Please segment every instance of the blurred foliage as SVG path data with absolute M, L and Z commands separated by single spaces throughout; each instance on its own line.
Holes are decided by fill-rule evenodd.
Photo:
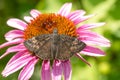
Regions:
M 106 52 L 106 56 L 97 58 L 93 57 L 84 56 L 92 65 L 92 67 L 87 66 L 87 65 L 78 59 L 77 60 L 74 56 L 71 60 L 72 68 L 73 71 L 72 80 L 119 80 L 120 74 L 120 51 L 120 10 L 120 0 L 0 0 L 0 44 L 1 44 L 6 41 L 4 39 L 4 34 L 14 28 L 9 27 L 6 25 L 6 21 L 10 18 L 14 18 L 12 17 L 23 19 L 23 16 L 28 15 L 29 15 L 29 11 L 34 8 L 39 10 L 42 12 L 55 12 L 59 10 L 60 6 L 67 2 L 71 2 L 73 3 L 73 7 L 72 10 L 81 9 L 86 10 L 87 14 L 96 14 L 96 16 L 89 20 L 84 23 L 106 22 L 106 25 L 102 27 L 93 30 L 103 35 L 111 41 L 111 47 L 109 48 L 101 48 Z M 38 63 L 36 66 L 35 71 L 31 79 L 29 80 L 39 80 L 40 76 L 40 69 L 41 63 Z M 13 55 L 14 54 L 10 54 L 10 56 L 8 56 L 0 60 L 0 74 L 4 68 L 6 64 Z M 18 74 L 19 76 L 19 71 L 17 71 L 17 72 L 11 75 L 6 78 L 2 77 L 2 75 L 0 75 L 0 80 L 17 80 Z M 7 48 L 0 50 L 0 55 L 2 55 L 5 51 Z

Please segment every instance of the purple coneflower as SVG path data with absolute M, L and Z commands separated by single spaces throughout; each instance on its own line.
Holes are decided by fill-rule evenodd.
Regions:
M 9 19 L 7 22 L 8 25 L 14 28 L 17 28 L 14 30 L 12 30 L 5 34 L 5 39 L 8 41 L 0 45 L 0 49 L 11 45 L 15 45 L 7 49 L 5 53 L 1 56 L 0 55 L 0 59 L 11 53 L 16 52 L 16 53 L 10 60 L 7 64 L 5 68 L 2 73 L 3 76 L 6 77 L 11 74 L 17 71 L 23 67 L 19 75 L 18 80 L 29 80 L 32 75 L 34 71 L 35 65 L 38 61 L 42 61 L 41 76 L 41 80 L 61 80 L 61 77 L 63 73 L 64 79 L 65 80 L 71 80 L 71 74 L 72 72 L 71 67 L 70 60 L 61 61 L 59 60 L 53 60 L 53 64 L 51 68 L 50 63 L 50 61 L 48 60 L 42 60 L 36 56 L 31 52 L 27 50 L 23 43 L 24 41 L 38 35 L 44 34 L 48 34 L 52 33 L 53 29 L 56 28 L 58 29 L 59 34 L 65 34 L 69 36 L 75 37 L 82 41 L 87 45 L 80 53 L 76 53 L 75 56 L 76 56 L 89 65 L 89 63 L 80 55 L 82 54 L 90 56 L 104 56 L 105 54 L 103 51 L 95 47 L 96 45 L 105 47 L 109 47 L 110 45 L 110 44 L 109 40 L 108 40 L 102 36 L 91 31 L 90 29 L 104 25 L 106 23 L 102 23 L 86 24 L 82 25 L 77 28 L 76 26 L 80 23 L 92 17 L 94 15 L 89 15 L 85 16 L 85 11 L 81 10 L 77 10 L 72 12 L 70 12 L 72 5 L 71 3 L 67 3 L 63 5 L 57 13 L 51 13 L 43 14 L 40 12 L 36 10 L 31 10 L 30 15 L 32 16 L 25 16 L 24 18 L 26 22 L 23 21 L 15 18 Z

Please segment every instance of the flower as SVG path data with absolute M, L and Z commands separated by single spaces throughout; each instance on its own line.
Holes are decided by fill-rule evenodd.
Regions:
M 65 34 L 69 36 L 75 37 L 82 41 L 87 45 L 80 53 L 76 53 L 75 56 L 76 56 L 89 65 L 91 65 L 80 55 L 82 54 L 90 56 L 104 56 L 105 54 L 103 51 L 96 47 L 93 46 L 99 45 L 97 46 L 109 47 L 110 45 L 110 41 L 98 34 L 91 31 L 90 29 L 104 25 L 106 23 L 102 23 L 86 24 L 82 25 L 77 28 L 76 26 L 80 23 L 92 17 L 93 15 L 84 16 L 85 12 L 86 11 L 81 10 L 77 10 L 72 12 L 70 12 L 72 5 L 71 3 L 67 3 L 63 5 L 57 13 L 42 14 L 42 13 L 36 10 L 31 10 L 30 14 L 32 15 L 30 16 L 25 16 L 24 18 L 26 22 L 23 21 L 15 18 L 9 19 L 7 22 L 8 25 L 14 28 L 17 28 L 14 30 L 12 30 L 5 34 L 5 39 L 8 41 L 0 45 L 0 49 L 5 47 L 7 46 L 14 45 L 9 48 L 6 51 L 0 58 L 1 59 L 7 55 L 11 53 L 16 52 L 16 53 L 10 60 L 7 64 L 5 68 L 2 73 L 3 76 L 6 77 L 11 74 L 17 71 L 23 67 L 19 75 L 18 80 L 29 80 L 32 75 L 34 71 L 35 64 L 40 60 L 42 61 L 41 76 L 41 80 L 61 80 L 62 72 L 65 80 L 71 80 L 71 76 L 72 72 L 71 67 L 70 60 L 61 61 L 59 60 L 53 60 L 52 70 L 50 67 L 50 61 L 48 60 L 42 60 L 36 56 L 25 47 L 23 43 L 26 40 L 38 35 L 44 34 L 48 33 L 48 34 L 52 33 L 53 28 L 57 28 L 60 35 L 61 34 Z

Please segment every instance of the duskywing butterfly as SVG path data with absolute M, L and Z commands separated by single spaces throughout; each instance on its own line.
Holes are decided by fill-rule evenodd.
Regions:
M 86 45 L 85 43 L 77 39 L 77 38 L 62 34 L 58 34 L 58 33 L 57 29 L 54 29 L 52 34 L 44 34 L 37 36 L 34 37 L 25 41 L 24 44 L 26 48 L 37 56 L 41 59 L 46 60 L 51 60 L 56 59 L 61 60 L 65 60 L 69 59 L 72 55 L 73 57 L 73 54 L 77 53 L 84 49 Z

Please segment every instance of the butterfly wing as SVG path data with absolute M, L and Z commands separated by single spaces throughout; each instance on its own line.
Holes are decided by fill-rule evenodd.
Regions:
M 38 36 L 32 38 L 25 41 L 24 44 L 29 51 L 30 51 L 40 58 L 44 60 L 53 59 L 66 60 L 70 58 L 72 55 L 73 57 L 73 54 L 80 52 L 86 45 L 85 43 L 81 41 L 76 38 L 65 35 L 59 35 L 59 38 L 61 39 L 57 40 L 55 38 L 55 41 L 57 41 L 57 45 L 55 44 L 53 44 L 53 39 L 54 39 L 52 34 L 46 34 Z M 55 47 L 52 47 L 53 46 Z
M 72 55 L 73 57 L 73 54 L 80 52 L 81 50 L 85 48 L 86 44 L 85 43 L 81 41 L 76 38 L 70 36 L 64 35 L 60 35 L 60 41 L 58 43 L 58 47 L 56 48 L 57 50 L 56 55 L 56 59 L 65 60 L 69 59 Z
M 25 41 L 24 44 L 29 51 L 30 51 L 40 58 L 44 60 L 52 59 L 53 58 L 51 54 L 51 34 L 42 34 L 44 35 L 37 36 L 32 38 Z

